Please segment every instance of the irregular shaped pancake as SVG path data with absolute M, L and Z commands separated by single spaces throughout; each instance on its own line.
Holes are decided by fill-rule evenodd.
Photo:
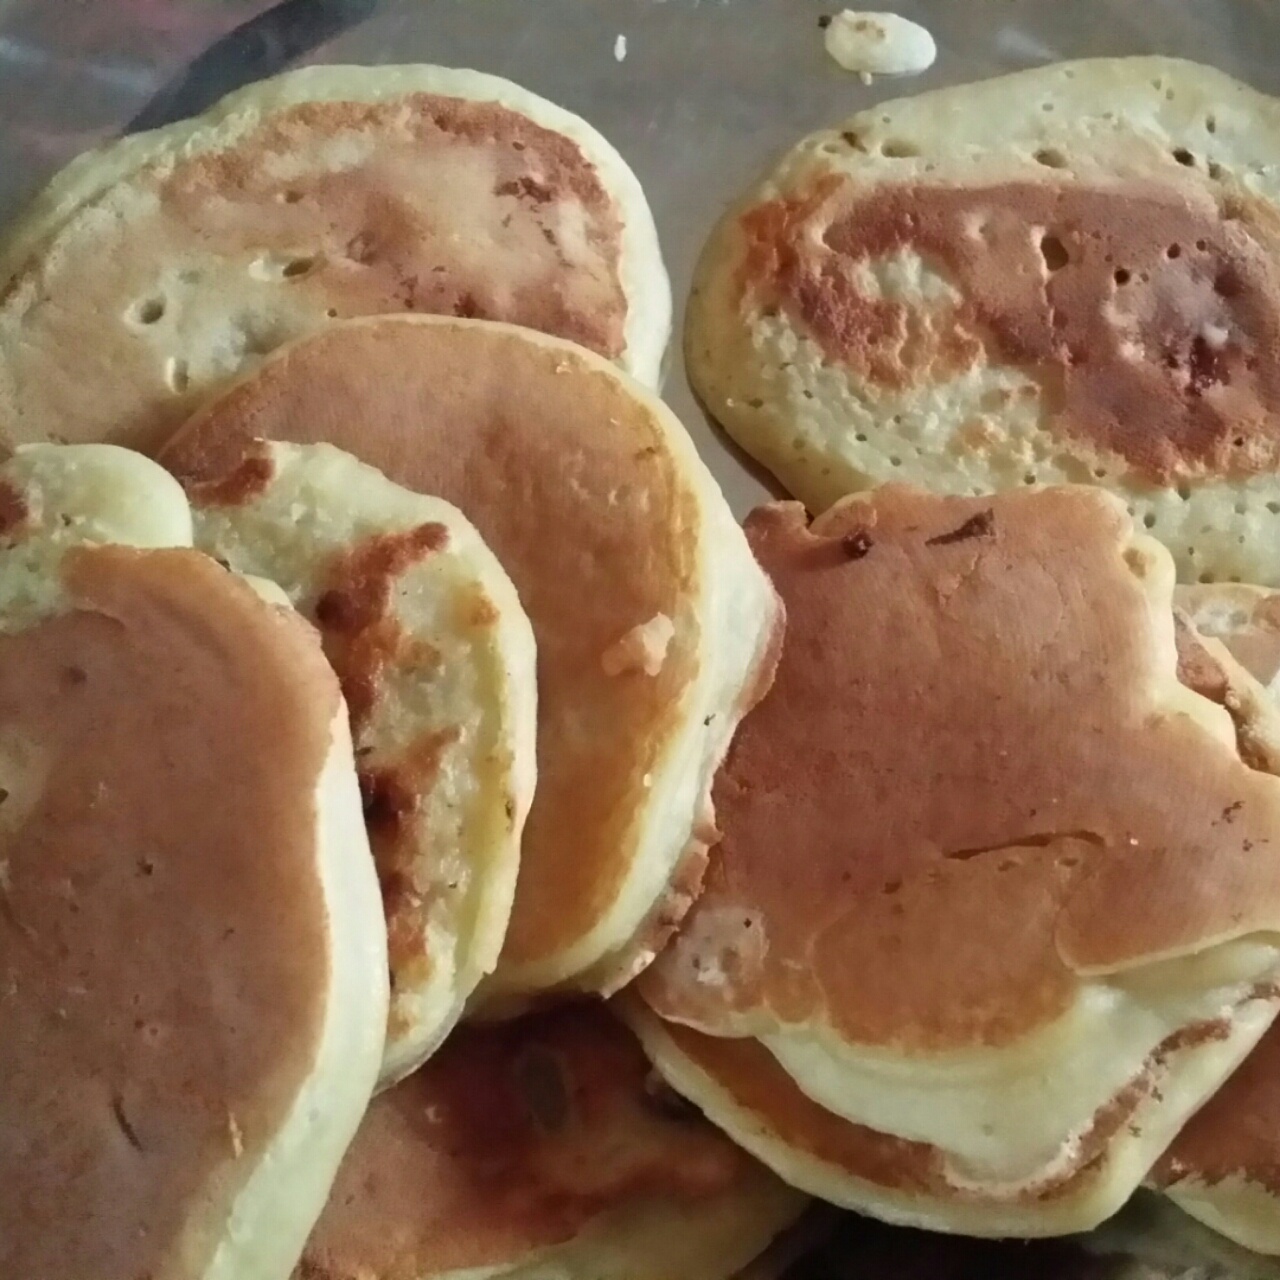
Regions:
M 501 319 L 575 339 L 656 386 L 670 323 L 670 292 L 651 215 L 636 178 L 610 144 L 580 118 L 505 80 L 470 71 L 428 67 L 324 67 L 305 68 L 241 90 L 195 119 L 111 144 L 74 162 L 35 202 L 0 250 L 0 430 L 19 440 L 112 441 L 151 450 L 201 402 L 278 345 L 344 316 L 414 311 Z
M 902 1139 L 839 1117 L 808 1098 L 758 1040 L 715 1037 L 656 1017 L 640 1001 L 626 998 L 626 1016 L 663 1078 L 739 1143 L 791 1185 L 813 1195 L 894 1224 L 979 1237 L 1040 1237 L 1067 1234 L 1104 1220 L 1118 1208 L 1118 1196 L 1098 1183 L 1122 1177 L 1131 1188 L 1145 1171 L 1134 1149 L 1118 1154 L 1113 1146 L 1128 1125 L 1142 1126 L 1150 1112 L 1150 1098 L 1169 1082 L 1169 1059 L 1157 1054 L 1144 1081 L 1081 1140 L 1082 1158 L 1073 1174 L 1042 1188 L 1011 1194 L 997 1206 L 973 1186 L 959 1186 L 944 1154 L 934 1145 Z M 1211 1033 L 1200 1044 L 1177 1050 L 1178 1068 L 1227 1073 L 1240 1054 Z M 1246 1033 L 1256 1035 L 1275 1012 L 1272 1002 L 1246 1001 L 1223 1012 L 1223 1017 L 1241 1019 Z M 1162 1125 L 1158 1138 L 1167 1143 L 1174 1131 Z M 1092 1159 L 1106 1163 L 1105 1173 L 1089 1166 Z
M 1217 1094 L 1194 1116 L 1152 1171 L 1150 1183 L 1164 1190 L 1185 1212 L 1231 1239 L 1257 1252 L 1280 1255 L 1280 1037 L 1274 1025 Z
M 671 944 L 639 985 L 657 1014 L 714 1036 L 759 1038 L 778 1071 L 824 1110 L 875 1132 L 890 1152 L 918 1146 L 930 1171 L 884 1187 L 853 1165 L 822 1194 L 906 1221 L 975 1234 L 1037 1234 L 1080 1229 L 1115 1211 L 1193 1110 L 1213 1092 L 1275 1017 L 1280 907 L 1280 781 L 1242 761 L 1244 730 L 1264 766 L 1275 726 L 1234 692 L 1219 706 L 1179 682 L 1172 606 L 1173 564 L 1159 544 L 1134 532 L 1119 500 L 1087 487 L 1011 492 L 976 501 L 891 486 L 839 504 L 809 527 L 797 503 L 762 508 L 748 520 L 748 537 L 788 608 L 788 641 L 773 690 L 744 725 L 714 792 L 724 838 L 697 901 Z
M 273 1280 L 293 1267 L 374 1087 L 386 1021 L 386 942 L 339 687 L 308 627 L 192 549 L 161 545 L 190 541 L 190 518 L 176 485 L 151 462 L 108 447 L 34 446 L 0 467 L 0 1014 L 0 1272 L 8 1276 L 199 1277 L 203 1280 Z
M 532 630 L 509 578 L 470 523 L 450 503 L 405 490 L 331 445 L 250 444 L 224 478 L 190 484 L 197 546 L 239 572 L 264 577 L 283 587 L 293 605 L 316 625 L 349 707 L 365 814 L 381 885 L 389 942 L 392 994 L 382 1079 L 384 1085 L 412 1071 L 439 1044 L 482 978 L 494 970 L 506 931 L 516 885 L 521 833 L 534 791 L 537 664 Z
M 1280 1033 L 1274 1025 L 1228 1081 L 1188 1123 L 1153 1170 L 1150 1179 L 1192 1216 L 1244 1246 L 1263 1253 L 1280 1254 Z M 1274 593 L 1259 588 L 1228 584 L 1180 589 L 1175 596 L 1193 619 L 1212 634 L 1260 680 L 1274 681 L 1280 658 L 1280 634 L 1273 630 L 1269 609 Z
M 1275 512 L 1280 510 L 1280 190 L 1273 162 L 1280 104 L 1211 69 L 1169 59 L 1131 58 L 1066 63 L 880 105 L 801 142 L 717 228 L 704 251 L 689 309 L 687 360 L 696 389 L 730 434 L 815 512 L 853 490 L 897 480 L 966 496 L 1031 483 L 1104 482 L 1173 551 L 1180 576 L 1280 583 Z
M 708 788 L 739 718 L 769 685 L 782 621 L 773 592 L 685 431 L 666 408 L 599 358 L 570 344 L 507 326 L 457 320 L 384 318 L 339 325 L 281 352 L 187 424 L 163 451 L 163 461 L 185 484 L 216 481 L 233 471 L 248 440 L 329 441 L 381 470 L 396 483 L 452 501 L 472 520 L 510 573 L 533 625 L 538 647 L 539 710 L 538 786 L 524 838 L 516 902 L 494 990 L 529 992 L 567 983 L 591 989 L 614 989 L 650 960 L 696 892 L 708 843 L 715 838 Z
M 311 1239 L 294 1280 L 434 1280 L 445 1277 L 556 1277 L 560 1280 L 631 1280 L 640 1275 L 672 1280 L 715 1280 L 738 1271 L 800 1214 L 806 1200 L 764 1170 L 677 1099 L 652 1086 L 647 1062 L 633 1038 L 600 1007 L 576 1004 L 499 1026 L 462 1028 L 427 1066 L 374 1101 L 343 1166 L 329 1203 Z
M 1216 583 L 1207 585 L 1181 586 L 1175 591 L 1175 603 L 1186 612 L 1198 632 L 1221 641 L 1250 674 L 1273 694 L 1280 688 L 1280 593 L 1265 588 L 1235 583 Z

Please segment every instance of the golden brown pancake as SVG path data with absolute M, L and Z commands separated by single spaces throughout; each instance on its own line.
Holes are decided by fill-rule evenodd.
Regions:
M 852 491 L 895 481 L 967 496 L 1029 484 L 1098 483 L 1115 490 L 1173 552 L 1183 580 L 1280 582 L 1275 517 L 1280 508 L 1280 194 L 1273 163 L 1280 102 L 1208 67 L 1166 58 L 1110 58 L 1058 64 L 879 104 L 800 141 L 716 227 L 703 253 L 688 310 L 687 361 L 697 392 L 734 438 L 814 512 Z
M 517 323 L 579 341 L 655 385 L 669 325 L 670 298 L 651 215 L 635 177 L 615 150 L 584 121 L 503 79 L 433 67 L 328 67 L 306 68 L 241 90 L 201 117 L 82 156 L 38 199 L 0 250 L 0 430 L 16 440 L 113 441 L 150 451 L 202 401 L 277 346 L 340 317 L 411 312 L 483 317 Z
M 574 1005 L 497 1026 L 461 1029 L 424 1068 L 373 1102 L 299 1267 L 296 1280 L 427 1280 L 445 1276 L 554 1275 L 581 1280 L 627 1280 L 639 1274 L 666 1280 L 705 1280 L 729 1275 L 754 1257 L 804 1206 L 804 1197 L 787 1189 L 691 1110 L 651 1081 L 647 1061 L 631 1035 L 598 1005 Z
M 0 536 L 0 1035 L 0 1273 L 9 1276 L 179 1276 L 215 1280 L 279 1274 L 293 1265 L 374 1085 L 386 1019 L 385 941 L 339 686 L 310 630 L 193 549 L 160 549 L 165 537 L 189 540 L 191 523 L 178 488 L 154 463 L 109 447 L 32 447 L 6 462 L 0 474 L 5 510 Z
M 772 670 L 780 621 L 773 594 L 710 475 L 671 413 L 602 360 L 577 347 L 510 327 L 455 320 L 386 318 L 347 323 L 284 350 L 190 421 L 163 450 L 162 462 L 186 484 L 255 483 L 252 471 L 237 470 L 252 439 L 334 443 L 412 491 L 440 496 L 461 508 L 504 564 L 531 619 L 538 648 L 539 710 L 538 784 L 525 833 L 516 902 L 497 978 L 499 988 L 529 991 L 567 982 L 595 989 L 616 987 L 654 954 L 695 893 L 708 843 L 714 836 L 708 800 L 710 781 L 739 717 L 761 695 Z
M 935 1149 L 952 1194 L 909 1207 L 866 1206 L 946 1229 L 988 1233 L 1075 1229 L 1114 1211 L 1182 1122 L 1238 1062 L 1273 1016 L 1280 864 L 1260 852 L 1280 837 L 1280 782 L 1243 764 L 1231 717 L 1178 682 L 1168 553 L 1133 530 L 1121 504 L 1098 490 L 1068 488 L 960 500 L 892 486 L 840 504 L 810 526 L 798 504 L 764 507 L 748 520 L 748 537 L 788 608 L 788 641 L 772 691 L 744 724 L 714 791 L 723 840 L 696 904 L 639 989 L 658 1015 L 715 1036 L 756 1037 L 812 1100 L 855 1124 Z M 1135 1122 L 1111 1132 L 1102 1122 L 1129 1096 Z M 1061 1198 L 1053 1214 L 1023 1211 L 1051 1190 Z M 1086 1138 L 1109 1132 L 1102 1154 Z

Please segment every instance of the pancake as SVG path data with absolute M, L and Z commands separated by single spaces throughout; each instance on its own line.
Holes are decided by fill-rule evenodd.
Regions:
M 202 401 L 277 346 L 341 317 L 408 311 L 475 316 L 521 324 L 578 341 L 656 386 L 670 323 L 670 295 L 653 221 L 638 182 L 616 151 L 583 120 L 509 82 L 472 71 L 427 67 L 325 67 L 304 68 L 236 92 L 196 119 L 110 144 L 77 160 L 36 200 L 0 248 L 0 429 L 18 440 L 109 441 L 151 451 Z
M 340 679 L 350 715 L 369 836 L 381 883 L 389 943 L 392 994 L 382 1081 L 388 1084 L 417 1067 L 440 1042 L 479 983 L 496 965 L 510 915 L 519 863 L 520 837 L 535 787 L 536 657 L 532 630 L 510 579 L 468 521 L 447 502 L 407 491 L 333 446 L 255 443 L 246 449 L 225 478 L 191 486 L 196 546 L 239 572 L 272 580 L 319 630 L 326 654 Z
M 1274 163 L 1280 104 L 1214 70 L 1160 57 L 1069 62 L 881 104 L 800 142 L 717 227 L 703 253 L 688 313 L 687 359 L 695 389 L 733 437 L 815 513 L 848 492 L 893 480 L 966 496 L 1035 483 L 1098 482 L 1116 491 L 1175 556 L 1180 579 L 1280 583 L 1276 514 L 1280 509 L 1280 185 Z
M 837 1117 L 807 1097 L 759 1041 L 711 1036 L 659 1018 L 628 994 L 624 999 L 627 1017 L 663 1078 L 748 1151 L 793 1186 L 838 1205 L 902 1226 L 981 1237 L 1043 1237 L 1074 1233 L 1082 1222 L 1100 1223 L 1118 1208 L 1117 1197 L 1099 1187 L 1097 1171 L 1082 1163 L 1074 1176 L 1037 1190 L 1010 1196 L 998 1206 L 970 1187 L 958 1188 L 944 1155 L 932 1145 L 902 1139 Z M 1084 1143 L 1088 1154 L 1112 1163 L 1104 1177 L 1113 1181 L 1117 1172 L 1108 1146 L 1128 1124 L 1141 1124 L 1148 1113 L 1147 1103 L 1127 1098 Z M 1222 1043 L 1209 1040 L 1187 1052 L 1181 1064 L 1223 1069 Z M 1255 1000 L 1232 1010 L 1234 1016 L 1265 1026 L 1274 1008 Z M 1124 1179 L 1131 1184 L 1142 1177 L 1143 1167 L 1122 1157 Z M 1160 1089 L 1166 1080 L 1163 1064 L 1152 1073 L 1143 1090 Z M 1169 1141 L 1173 1131 L 1161 1129 L 1162 1140 Z
M 439 1280 L 444 1277 L 523 1277 L 532 1280 L 634 1280 L 639 1276 L 676 1280 L 714 1280 L 734 1274 L 800 1215 L 806 1200 L 769 1174 L 683 1104 L 653 1089 L 648 1064 L 633 1038 L 600 1007 L 578 1004 L 504 1024 L 461 1028 L 426 1067 L 374 1101 L 344 1164 L 294 1280 Z
M 29 1277 L 183 1276 L 211 1280 L 272 1280 L 294 1266 L 375 1085 L 386 1021 L 386 942 L 339 687 L 308 627 L 189 547 L 191 521 L 178 487 L 152 462 L 107 446 L 33 446 L 0 466 L 0 998 L 5 1032 L 0 1038 L 0 1274 Z
M 1241 664 L 1273 695 L 1280 689 L 1280 593 L 1251 585 L 1231 583 L 1216 583 L 1202 586 L 1181 586 L 1175 593 L 1175 602 L 1186 612 L 1198 632 L 1221 641 Z
M 1268 1254 L 1280 1254 L 1280 1033 L 1274 1025 L 1231 1078 L 1190 1121 L 1152 1171 L 1150 1181 L 1193 1217 L 1248 1248 Z M 1280 662 L 1280 634 L 1273 630 L 1268 607 L 1274 594 L 1253 586 L 1223 585 L 1179 589 L 1180 602 L 1199 627 L 1207 629 L 1260 681 L 1273 682 Z
M 768 687 L 782 621 L 773 592 L 688 435 L 667 409 L 603 360 L 573 345 L 518 329 L 476 321 L 384 318 L 349 322 L 285 349 L 191 420 L 165 448 L 161 460 L 188 486 L 228 475 L 249 439 L 333 443 L 411 490 L 438 495 L 462 509 L 506 567 L 532 622 L 539 650 L 538 785 L 522 844 L 522 868 L 506 945 L 490 994 L 513 996 L 565 984 L 606 991 L 624 983 L 655 954 L 696 891 L 713 829 L 709 786 L 739 718 Z
M 697 902 L 639 989 L 656 1014 L 713 1036 L 758 1038 L 786 1077 L 823 1109 L 882 1135 L 930 1149 L 939 1177 L 926 1188 L 931 1227 L 978 1234 L 1081 1230 L 1116 1210 L 1187 1118 L 1252 1047 L 1275 1015 L 1280 865 L 1263 853 L 1280 834 L 1280 782 L 1241 759 L 1246 739 L 1263 765 L 1276 730 L 1238 672 L 1227 672 L 1221 706 L 1179 682 L 1169 554 L 1132 528 L 1119 499 L 1088 487 L 1016 491 L 976 501 L 891 486 L 839 504 L 809 527 L 798 503 L 763 508 L 748 519 L 748 538 L 788 609 L 788 640 L 772 691 L 744 725 L 714 791 L 722 840 Z M 880 1214 L 924 1213 L 853 1181 L 825 1194 Z M 1205 654 L 1232 663 L 1204 639 Z

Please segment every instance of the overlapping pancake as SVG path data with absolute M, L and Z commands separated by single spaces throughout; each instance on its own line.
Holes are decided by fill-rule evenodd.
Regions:
M 1173 567 L 1167 552 L 1132 529 L 1121 503 L 1096 488 L 1013 491 L 976 501 L 891 486 L 839 504 L 809 527 L 797 503 L 763 508 L 748 520 L 748 536 L 788 609 L 788 640 L 772 691 L 744 724 L 714 791 L 723 837 L 701 895 L 639 989 L 654 1012 L 712 1037 L 706 1046 L 668 1028 L 668 1058 L 715 1055 L 714 1070 L 698 1066 L 693 1098 L 786 1177 L 825 1197 L 899 1221 L 974 1234 L 1041 1234 L 1080 1229 L 1116 1210 L 1188 1117 L 1224 1080 L 1275 1017 L 1280 946 L 1280 781 L 1250 765 L 1265 766 L 1275 718 L 1248 702 L 1236 671 L 1220 707 L 1179 681 L 1172 603 Z M 696 1082 L 728 1069 L 770 1079 L 756 1096 Z
M 1152 1171 L 1151 1181 L 1194 1217 L 1250 1249 L 1280 1255 L 1280 1033 L 1274 1025 L 1233 1075 L 1186 1126 Z M 1221 585 L 1179 589 L 1175 597 L 1199 627 L 1207 629 L 1260 681 L 1273 682 L 1280 662 L 1280 632 L 1273 629 L 1269 608 L 1274 594 L 1257 587 Z
M 191 520 L 178 486 L 153 463 L 110 446 L 32 446 L 0 466 L 0 1025 L 0 1275 L 19 1277 L 183 1276 L 212 1280 L 273 1280 L 293 1267 L 374 1087 L 387 1019 L 386 940 L 339 687 L 308 627 L 190 547 Z
M 606 990 L 621 984 L 652 957 L 689 903 L 714 838 L 709 786 L 739 718 L 768 686 L 782 624 L 776 598 L 687 434 L 666 408 L 597 356 L 560 340 L 480 321 L 385 318 L 348 322 L 285 349 L 191 420 L 166 447 L 161 459 L 185 484 L 216 482 L 233 471 L 250 439 L 334 443 L 408 488 L 452 501 L 472 520 L 511 576 L 532 622 L 538 648 L 539 714 L 537 791 L 525 832 L 515 908 L 493 991 L 528 992 L 563 984 Z
M 727 431 L 815 512 L 856 488 L 898 480 L 964 496 L 1033 483 L 1100 482 L 1120 493 L 1143 523 L 1173 551 L 1181 578 L 1280 583 L 1276 514 L 1280 509 L 1280 190 L 1274 160 L 1280 104 L 1212 69 L 1160 57 L 1065 63 L 879 105 L 802 141 L 715 230 L 701 260 L 689 309 L 687 359 L 695 387 Z
M 449 502 L 404 490 L 377 471 L 329 445 L 293 445 L 252 441 L 225 476 L 190 486 L 196 546 L 240 572 L 272 580 L 317 628 L 348 705 L 370 840 L 381 883 L 389 943 L 392 993 L 382 1083 L 389 1083 L 416 1068 L 441 1041 L 482 978 L 495 968 L 509 921 L 519 862 L 520 838 L 535 786 L 536 662 L 533 632 L 511 581 L 470 523 Z
M 444 1277 L 515 1277 L 566 1280 L 710 1280 L 731 1275 L 759 1254 L 802 1211 L 806 1198 L 779 1182 L 685 1105 L 654 1087 L 647 1062 L 632 1036 L 598 1005 L 576 1005 L 498 1025 L 463 1028 L 418 1072 L 375 1100 L 348 1155 L 294 1280 L 440 1280 Z
M 505 80 L 470 71 L 425 66 L 325 67 L 302 69 L 241 90 L 193 120 L 117 142 L 75 161 L 35 202 L 0 250 L 0 430 L 19 440 L 111 441 L 150 450 L 209 395 L 279 345 L 341 317 L 394 312 L 444 313 L 509 321 L 577 340 L 656 386 L 670 325 L 670 292 L 651 215 L 635 176 L 608 142 L 581 119 Z

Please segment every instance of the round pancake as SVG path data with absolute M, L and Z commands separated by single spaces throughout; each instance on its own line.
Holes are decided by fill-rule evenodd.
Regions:
M 1158 1066 L 1166 1074 L 1137 1131 L 1117 1130 L 1078 1198 L 1061 1206 L 1059 1220 L 1086 1225 L 1118 1206 L 1189 1113 L 1212 1092 L 1275 1016 L 1274 998 L 1235 1018 L 1276 976 L 1280 865 L 1263 853 L 1280 835 L 1280 782 L 1242 762 L 1233 715 L 1179 683 L 1172 609 L 1173 565 L 1160 545 L 1133 531 L 1120 501 L 1094 488 L 1023 490 L 976 501 L 891 486 L 841 503 L 809 527 L 798 503 L 763 508 L 748 519 L 748 538 L 788 609 L 788 640 L 772 691 L 743 725 L 714 793 L 723 838 L 696 903 L 640 988 L 657 1014 L 714 1035 L 758 1037 L 805 1093 L 838 1116 L 898 1138 L 935 1147 L 956 1199 L 957 1229 L 1000 1231 L 1013 1204 L 1070 1181 L 1093 1158 L 1084 1137 Z M 1214 1053 L 1182 1053 L 1208 1037 Z
M 1186 612 L 1198 632 L 1221 641 L 1241 665 L 1273 695 L 1280 687 L 1280 593 L 1266 588 L 1234 583 L 1216 583 L 1204 585 L 1182 586 L 1175 591 L 1175 603 Z
M 189 542 L 191 521 L 176 485 L 155 464 L 113 448 L 34 446 L 0 466 L 0 1000 L 5 1031 L 0 1038 L 0 1179 L 0 1273 L 13 1276 L 179 1276 L 215 1280 L 272 1280 L 293 1267 L 375 1085 L 386 1020 L 386 942 L 339 687 L 308 627 L 193 550 L 161 544 Z
M 333 446 L 253 442 L 223 479 L 190 485 L 196 546 L 236 571 L 273 580 L 316 627 L 348 704 L 369 836 L 381 883 L 389 943 L 392 995 L 382 1078 L 384 1086 L 416 1068 L 441 1041 L 478 984 L 496 965 L 510 915 L 519 863 L 520 837 L 535 787 L 536 655 L 532 629 L 508 576 L 468 521 L 450 503 L 405 490 Z
M 767 1173 L 685 1105 L 653 1087 L 645 1057 L 629 1033 L 597 1005 L 574 1005 L 498 1026 L 466 1027 L 455 1034 L 431 1063 L 374 1101 L 341 1170 L 330 1201 L 307 1247 L 295 1280 L 437 1280 L 444 1277 L 524 1277 L 528 1280 L 631 1280 L 640 1275 L 672 1280 L 710 1280 L 731 1275 L 752 1259 L 802 1211 L 806 1199 Z
M 696 390 L 733 437 L 815 513 L 850 491 L 895 480 L 964 496 L 1035 483 L 1099 482 L 1121 494 L 1139 519 L 1173 551 L 1181 579 L 1280 583 L 1276 514 L 1280 509 L 1280 186 L 1274 163 L 1280 104 L 1212 69 L 1158 57 L 1064 63 L 879 105 L 800 142 L 714 231 L 701 260 L 688 313 L 687 361 Z
M 776 599 L 691 440 L 668 410 L 600 358 L 567 343 L 507 326 L 460 320 L 385 318 L 350 322 L 287 348 L 186 424 L 161 454 L 165 465 L 188 485 L 226 475 L 250 439 L 334 443 L 413 491 L 438 495 L 460 507 L 504 564 L 532 621 L 538 648 L 539 712 L 538 785 L 524 837 L 516 902 L 493 992 L 528 992 L 566 983 L 604 991 L 624 982 L 656 952 L 696 891 L 709 842 L 715 838 L 708 789 L 739 718 L 771 679 L 782 623 Z
M 238 91 L 198 118 L 115 143 L 78 159 L 39 197 L 0 249 L 0 430 L 18 440 L 111 441 L 150 451 L 200 403 L 275 347 L 341 317 L 405 311 L 476 316 L 522 324 L 581 342 L 656 386 L 670 323 L 670 295 L 653 221 L 638 182 L 616 151 L 584 121 L 512 83 L 476 72 L 427 66 L 367 67 L 305 68 Z

